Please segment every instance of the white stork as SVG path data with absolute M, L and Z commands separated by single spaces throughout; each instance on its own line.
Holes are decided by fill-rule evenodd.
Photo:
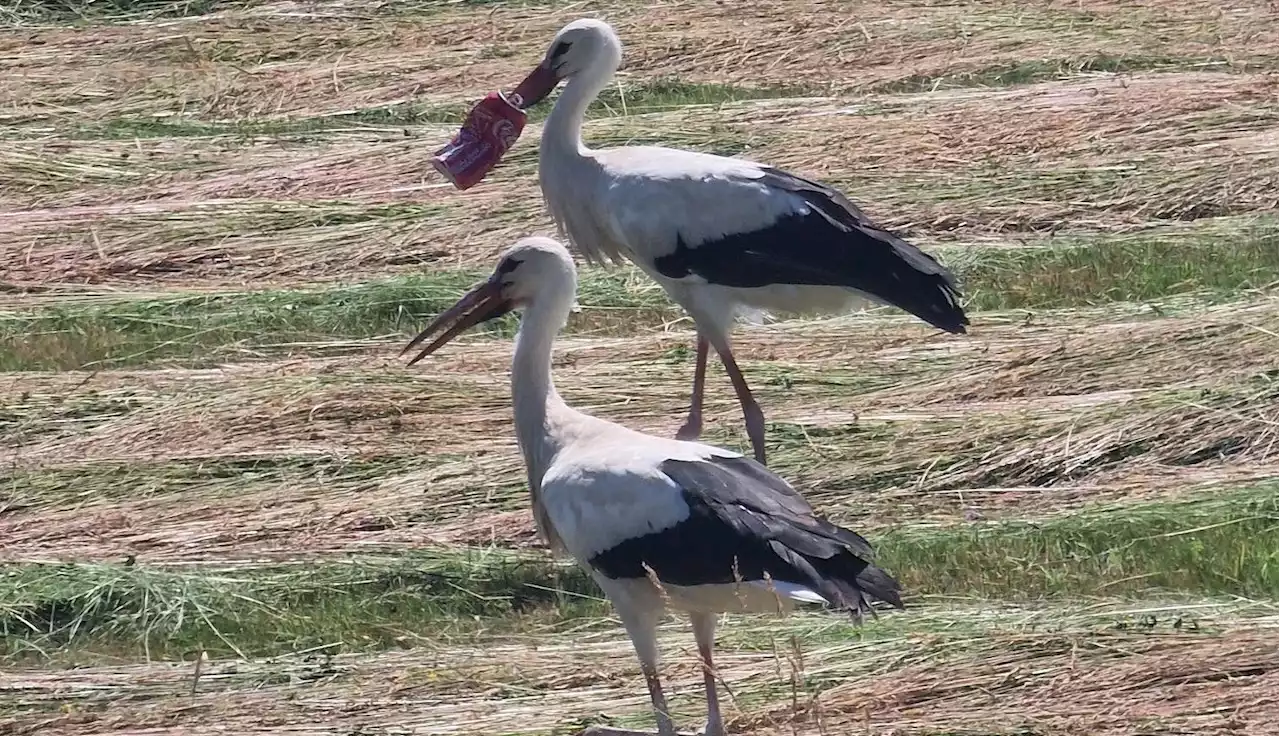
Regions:
M 435 320 L 406 346 L 402 354 L 438 331 L 444 331 L 408 363 L 416 363 L 471 326 L 520 308 L 524 310 L 510 371 L 516 433 L 525 460 L 537 529 L 553 550 L 569 553 L 592 575 L 617 610 L 639 657 L 662 736 L 675 734 L 657 671 L 656 627 L 668 604 L 689 614 L 703 664 L 708 713 L 706 736 L 724 736 L 712 665 L 715 617 L 720 611 L 789 611 L 794 601 L 823 602 L 861 618 L 873 598 L 901 608 L 898 581 L 870 563 L 871 547 L 860 535 L 823 520 L 791 485 L 749 457 L 705 444 L 646 435 L 572 409 L 558 395 L 550 376 L 553 341 L 566 321 L 576 292 L 576 272 L 568 251 L 555 240 L 531 236 L 506 249 L 492 275 Z M 592 733 L 633 734 L 640 732 L 596 728 Z
M 592 150 L 582 144 L 581 127 L 585 110 L 613 76 L 621 61 L 622 45 L 612 28 L 603 21 L 579 18 L 559 31 L 540 65 L 514 90 L 515 104 L 527 109 L 547 97 L 561 80 L 568 81 L 544 126 L 540 144 L 539 181 L 546 203 L 561 231 L 589 262 L 600 263 L 628 258 L 649 274 L 691 315 L 698 329 L 694 383 L 688 419 L 676 436 L 684 440 L 700 437 L 708 342 L 716 349 L 739 398 L 756 460 L 765 463 L 763 415 L 733 357 L 729 335 L 735 318 L 748 312 L 836 312 L 848 309 L 862 297 L 898 307 L 949 333 L 964 333 L 967 322 L 954 276 L 927 253 L 875 225 L 839 191 L 789 173 L 745 160 L 652 146 Z

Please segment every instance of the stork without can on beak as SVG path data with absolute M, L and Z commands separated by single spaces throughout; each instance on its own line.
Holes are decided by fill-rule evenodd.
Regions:
M 660 736 L 675 736 L 658 670 L 657 627 L 667 608 L 685 612 L 691 620 L 702 663 L 708 714 L 705 735 L 722 736 L 726 733 L 719 705 L 712 654 L 717 613 L 789 611 L 797 602 L 822 603 L 860 618 L 876 600 L 901 608 L 899 582 L 872 563 L 871 545 L 856 533 L 823 520 L 789 483 L 751 458 L 711 445 L 644 434 L 572 409 L 557 393 L 551 375 L 553 342 L 570 313 L 576 290 L 576 270 L 567 250 L 555 240 L 534 237 L 521 240 L 503 253 L 494 273 L 433 322 L 406 347 L 406 351 L 432 338 L 409 364 L 418 362 L 470 327 L 519 309 L 523 314 L 512 361 L 511 380 L 516 435 L 528 475 L 536 527 L 554 551 L 566 552 L 585 568 L 611 601 L 632 641 L 646 679 Z M 621 736 L 645 733 L 596 727 L 585 733 Z

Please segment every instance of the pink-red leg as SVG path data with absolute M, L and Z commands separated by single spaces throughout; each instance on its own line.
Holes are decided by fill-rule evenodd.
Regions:
M 695 440 L 700 437 L 702 429 L 702 413 L 709 342 L 699 333 L 696 343 L 695 371 L 691 404 L 686 423 L 677 431 L 676 438 L 682 440 Z
M 764 439 L 765 428 L 763 413 L 753 396 L 730 350 L 726 345 L 723 350 L 717 345 L 717 350 L 742 407 L 748 435 L 750 439 L 756 460 L 763 465 L 766 464 L 766 457 Z
M 716 619 L 714 613 L 690 613 L 697 645 L 704 672 L 704 687 L 708 713 L 706 725 L 702 732 L 704 736 L 727 736 L 719 705 L 713 660 L 714 634 Z

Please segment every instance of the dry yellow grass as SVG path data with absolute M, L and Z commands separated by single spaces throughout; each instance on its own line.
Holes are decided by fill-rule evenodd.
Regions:
M 593 121 L 587 128 L 592 139 L 624 141 L 634 134 L 669 136 L 675 144 L 712 124 L 749 144 L 748 157 L 839 181 L 879 222 L 908 230 L 917 241 L 1008 239 L 1049 231 L 1114 231 L 1197 217 L 1275 210 L 1275 170 L 1275 77 L 1216 74 L 1151 74 L 1086 82 L 1054 82 L 1003 91 L 965 91 L 869 96 L 852 108 L 838 100 L 761 102 Z M 131 280 L 189 284 L 317 281 L 357 272 L 371 274 L 481 265 L 512 240 L 530 232 L 553 232 L 527 165 L 540 128 L 532 125 L 511 163 L 495 172 L 490 182 L 462 194 L 437 181 L 426 161 L 432 149 L 450 134 L 450 126 L 424 126 L 410 139 L 351 134 L 317 144 L 268 142 L 250 146 L 219 139 L 60 143 L 56 151 L 44 143 L 14 144 L 0 159 L 8 159 L 11 185 L 34 193 L 33 209 L 8 213 L 0 240 L 4 280 L 15 286 Z M 385 213 L 349 220 L 372 205 L 385 206 Z
M 891 527 L 902 520 L 956 522 L 977 508 L 990 518 L 1044 516 L 1107 500 L 1173 497 L 1192 485 L 1249 482 L 1268 477 L 1277 456 L 1274 406 L 1262 388 L 1246 388 L 1273 360 L 1275 341 L 1263 328 L 1278 318 L 1274 303 L 1262 302 L 1178 317 L 1037 326 L 992 326 L 964 340 L 924 337 L 916 325 L 850 327 L 850 320 L 825 320 L 743 332 L 741 345 L 771 419 L 812 435 L 778 451 L 810 459 L 789 472 L 818 505 L 864 528 Z M 327 481 L 324 475 L 267 475 L 264 482 L 235 481 L 216 494 L 83 498 L 72 506 L 0 520 L 8 559 L 109 559 L 137 553 L 147 560 L 289 557 L 300 549 L 330 553 L 380 547 L 467 544 L 521 546 L 535 543 L 520 487 L 524 476 L 512 435 L 507 380 L 510 342 L 488 339 L 448 348 L 419 370 L 405 371 L 391 342 L 360 358 L 251 363 L 222 369 L 3 375 L 0 384 L 8 396 L 25 391 L 26 400 L 8 406 L 24 416 L 7 434 L 4 464 L 31 472 L 88 467 L 85 463 L 195 463 L 258 458 L 267 463 L 302 458 L 385 462 L 382 477 Z M 559 382 L 566 399 L 594 413 L 664 436 L 675 431 L 688 393 L 687 363 L 675 371 L 663 355 L 692 338 L 687 332 L 634 337 L 565 339 L 556 357 Z M 739 411 L 723 375 L 712 374 L 707 409 L 709 427 L 741 443 Z M 872 468 L 902 474 L 850 508 L 825 488 Z M 792 386 L 784 389 L 763 380 L 777 366 L 790 366 Z M 825 384 L 838 375 L 868 382 L 862 388 Z M 1122 463 L 1106 459 L 1115 453 L 1135 455 Z M 1238 396 L 1224 404 L 1212 391 Z
M 1033 733 L 1057 736 L 1134 734 L 1134 727 L 1220 736 L 1275 733 L 1276 633 L 1244 612 L 1210 611 L 1200 615 L 1222 633 L 1178 633 L 1164 623 L 1159 631 L 1107 631 L 1081 611 L 1057 633 L 1034 633 L 1035 624 L 1058 623 L 1035 609 L 994 611 L 965 608 L 921 610 L 959 629 L 919 635 L 903 641 L 849 640 L 811 646 L 801 660 L 791 648 L 787 634 L 822 631 L 817 617 L 794 618 L 780 630 L 770 619 L 739 627 L 733 637 L 754 646 L 724 645 L 719 660 L 719 675 L 738 689 L 724 704 L 733 732 L 771 735 L 792 734 L 873 733 L 900 736 L 940 732 Z M 291 658 L 269 663 L 207 663 L 197 683 L 192 662 L 80 668 L 52 676 L 42 672 L 5 672 L 0 683 L 30 703 L 64 703 L 61 712 L 14 725 L 14 734 L 162 733 L 174 736 L 207 732 L 202 722 L 241 732 L 271 728 L 324 736 L 374 730 L 451 735 L 510 732 L 545 732 L 578 719 L 642 709 L 646 699 L 633 685 L 639 671 L 628 645 L 609 631 L 579 633 L 556 643 L 534 636 L 491 642 L 482 647 L 434 644 L 424 636 L 410 652 L 388 652 L 377 657 Z M 693 663 L 693 641 L 683 625 L 663 627 L 664 672 L 675 711 L 685 720 L 697 719 L 701 674 Z M 857 684 L 833 687 L 814 698 L 813 685 L 845 677 Z M 753 704 L 762 694 L 792 705 L 759 711 Z M 1171 618 L 1173 611 L 1154 609 L 1158 617 Z
M 1047 736 L 1086 734 L 1101 736 L 1125 736 L 1144 726 L 1165 733 L 1191 733 L 1216 736 L 1275 733 L 1278 727 L 1273 698 L 1267 693 L 1279 684 L 1273 632 L 1244 630 L 1208 642 L 1198 637 L 1139 637 L 1114 648 L 1065 635 L 1051 642 L 1032 636 L 1008 654 L 957 666 L 952 662 L 912 665 L 885 677 L 831 689 L 799 713 L 785 711 L 738 722 L 748 734 L 794 733 L 795 721 L 808 721 L 818 734 L 857 729 L 898 735 L 946 732 L 1017 733 L 1026 728 Z
M 497 5 L 480 14 L 466 7 L 445 7 L 423 16 L 373 16 L 365 9 L 336 9 L 335 17 L 297 11 L 285 3 L 172 24 L 147 24 L 99 29 L 90 35 L 58 28 L 29 30 L 0 48 L 0 95 L 11 121 L 50 121 L 71 107 L 87 118 L 191 112 L 210 118 L 321 113 L 392 102 L 420 95 L 469 99 L 494 87 L 513 85 L 537 59 L 551 35 L 567 20 L 585 14 L 605 16 L 618 29 L 628 48 L 625 72 L 636 75 L 668 74 L 693 82 L 807 83 L 849 89 L 920 75 L 970 71 L 1028 59 L 1064 59 L 1102 54 L 1193 59 L 1273 55 L 1277 39 L 1272 14 L 1260 3 L 1177 2 L 1159 5 L 1119 2 L 1052 2 L 1032 6 L 995 1 L 959 6 L 897 1 L 891 3 L 791 2 L 755 3 L 748 7 L 692 1 L 636 5 L 507 8 Z
M 433 453 L 463 452 L 481 439 L 509 435 L 508 340 L 472 339 L 449 348 L 420 369 L 404 370 L 397 340 L 388 340 L 364 356 L 316 361 L 255 362 L 212 369 L 0 374 L 6 396 L 26 395 L 30 419 L 16 426 L 4 455 L 5 464 L 43 464 L 58 458 L 112 460 L 207 456 L 214 447 L 220 453 L 303 451 L 389 453 L 393 447 Z M 1225 307 L 1197 316 L 1107 321 L 1091 325 L 985 325 L 981 333 L 961 339 L 929 334 L 926 327 L 896 319 L 882 323 L 854 318 L 794 322 L 766 329 L 744 330 L 739 343 L 763 397 L 776 397 L 771 419 L 823 426 L 850 419 L 852 409 L 866 416 L 945 417 L 961 409 L 995 415 L 1033 404 L 1089 407 L 1080 397 L 1099 395 L 1101 403 L 1124 402 L 1154 390 L 1210 387 L 1240 383 L 1267 370 L 1275 340 L 1264 327 L 1277 318 L 1274 303 L 1263 302 Z M 660 434 L 675 430 L 689 389 L 688 360 L 671 363 L 664 355 L 691 342 L 690 332 L 672 332 L 630 337 L 564 339 L 558 352 L 557 377 L 567 401 Z M 89 429 L 58 429 L 62 404 L 109 402 L 127 399 L 130 410 Z M 737 424 L 737 408 L 724 375 L 710 375 L 708 422 Z M 793 366 L 790 388 L 767 380 L 771 369 Z M 837 376 L 863 380 L 842 388 Z

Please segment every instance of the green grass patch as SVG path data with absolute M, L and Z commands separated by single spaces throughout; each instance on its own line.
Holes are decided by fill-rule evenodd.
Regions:
M 11 23 L 125 22 L 148 19 L 193 17 L 232 8 L 247 8 L 259 4 L 258 0 L 15 0 L 0 11 L 0 17 Z
M 113 118 L 101 123 L 79 126 L 72 131 L 72 137 L 80 139 L 123 139 L 233 137 L 237 138 L 290 137 L 368 127 L 394 127 L 431 124 L 461 124 L 471 106 L 463 104 L 436 104 L 402 103 L 360 109 L 333 114 L 296 118 L 239 119 L 232 121 L 210 121 L 193 117 Z
M 9 565 L 0 576 L 0 657 L 47 656 L 64 647 L 156 657 L 180 657 L 183 653 L 205 649 L 227 656 L 270 655 L 340 642 L 344 650 L 380 649 L 441 640 L 459 632 L 503 628 L 502 618 L 541 606 L 554 605 L 561 619 L 605 612 L 594 585 L 578 568 L 496 552 L 476 551 L 462 554 L 410 553 L 386 560 L 369 559 L 272 567 L 167 569 L 128 564 Z
M 188 116 L 111 118 L 103 122 L 78 126 L 69 132 L 71 137 L 81 139 L 116 139 L 210 137 L 246 138 L 300 136 L 359 128 L 389 128 L 424 125 L 460 125 L 478 99 L 466 102 L 448 103 L 407 102 L 369 107 L 324 115 L 296 118 L 270 118 L 217 121 Z M 614 86 L 604 90 L 588 109 L 587 117 L 593 119 L 640 115 L 700 106 L 713 106 L 753 100 L 818 95 L 820 90 L 803 86 L 747 86 L 682 82 L 674 79 L 660 78 L 632 86 Z M 546 102 L 529 111 L 529 121 L 542 122 L 550 112 L 554 102 Z
M 1100 508 L 1039 522 L 1013 521 L 947 529 L 907 529 L 886 534 L 875 540 L 880 561 L 909 589 L 925 593 L 1020 599 L 1067 595 L 1127 595 L 1153 590 L 1188 592 L 1200 595 L 1236 595 L 1251 598 L 1275 598 L 1278 593 L 1276 484 L 1272 482 L 1251 488 L 1221 491 L 1210 496 L 1175 501 Z
M 326 455 L 282 456 L 225 456 L 184 461 L 140 462 L 104 462 L 81 464 L 68 468 L 45 468 L 36 470 L 17 468 L 0 469 L 0 505 L 11 512 L 40 507 L 62 507 L 86 504 L 109 504 L 124 500 L 139 500 L 171 495 L 184 495 L 206 501 L 245 493 L 252 487 L 293 487 L 323 484 L 330 491 L 340 487 L 350 488 L 355 492 L 364 487 L 375 486 L 394 474 L 423 470 L 423 460 L 416 456 L 341 458 Z M 13 440 L 12 428 L 0 421 L 0 436 Z M 434 454 L 429 461 L 435 465 L 448 462 L 451 458 Z M 5 404 L 0 412 L 14 413 L 12 404 Z
M 998 694 L 1060 684 L 1065 667 L 1087 670 L 1128 657 L 1135 667 L 1166 665 L 1166 655 L 1211 656 L 1233 646 L 1241 677 L 1260 676 L 1259 690 L 1266 687 L 1266 628 L 1275 616 L 1275 606 L 1266 602 L 1162 597 L 1137 601 L 1103 597 L 1050 605 L 1019 605 L 976 599 L 928 601 L 855 627 L 844 617 L 811 612 L 784 617 L 735 617 L 717 630 L 717 649 L 737 707 L 750 712 L 774 712 L 839 685 L 874 682 L 890 670 L 919 681 L 945 673 L 982 672 L 943 694 L 950 699 L 965 691 L 993 697 L 993 665 L 1019 674 L 995 685 Z M 572 627 L 533 626 L 513 636 L 497 634 L 381 657 L 377 654 L 349 653 L 336 641 L 308 651 L 260 659 L 210 662 L 198 689 L 204 698 L 275 692 L 263 707 L 296 710 L 295 696 L 304 698 L 316 684 L 339 693 L 366 691 L 385 682 L 389 672 L 416 703 L 435 696 L 460 697 L 484 687 L 488 700 L 511 698 L 510 707 L 519 708 L 532 696 L 548 699 L 567 694 L 556 659 L 578 672 L 580 686 L 634 675 L 630 646 L 617 622 L 595 618 Z M 28 696 L 10 703 L 9 716 L 48 717 L 70 710 L 80 717 L 110 709 L 117 717 L 123 701 L 152 713 L 159 703 L 185 710 L 193 678 L 152 676 L 165 666 L 128 668 L 139 677 L 122 676 L 118 662 L 75 651 L 55 658 L 53 666 L 73 666 L 82 680 L 109 673 L 93 687 L 33 687 Z M 591 723 L 653 728 L 646 702 L 637 698 L 633 706 L 594 711 L 579 704 L 558 714 L 555 734 L 570 734 Z M 673 616 L 658 630 L 665 661 L 690 662 L 688 622 Z M 673 688 L 669 703 L 678 723 L 696 723 L 706 713 L 699 688 Z M 776 657 L 777 668 L 743 677 L 738 664 L 759 657 Z M 498 713 L 484 733 L 507 733 Z M 1154 686 L 1166 684 L 1169 678 L 1139 678 Z M 187 652 L 185 671 L 199 652 Z
M 324 289 L 232 293 L 59 306 L 0 315 L 0 370 L 47 370 L 133 366 L 169 362 L 192 365 L 300 349 L 321 353 L 354 349 L 349 341 L 387 335 L 415 333 L 487 273 L 482 270 L 448 271 Z M 957 272 L 970 311 L 1077 307 L 1196 294 L 1221 300 L 1274 285 L 1277 279 L 1275 218 L 1248 219 L 1242 224 L 1228 217 L 1229 227 L 1180 234 L 1173 232 L 1092 238 L 1064 238 L 1052 247 L 937 249 L 939 257 Z M 578 298 L 582 311 L 572 316 L 569 329 L 575 332 L 602 331 L 623 334 L 658 326 L 683 313 L 637 268 L 583 270 Z M 344 224 L 374 215 L 356 210 L 298 214 L 278 227 Z M 488 329 L 492 335 L 510 336 L 517 322 L 511 315 Z
M 1201 232 L 1136 235 L 1099 239 L 1061 238 L 1062 243 L 1045 248 L 968 250 L 942 253 L 960 279 L 968 308 L 978 310 L 1076 307 L 1118 302 L 1154 300 L 1189 293 L 1206 293 L 1226 298 L 1274 286 L 1278 279 L 1276 218 L 1260 217 L 1241 228 L 1220 231 L 1210 227 Z
M 192 18 L 216 12 L 250 9 L 265 4 L 262 0 L 15 0 L 0 10 L 0 19 L 17 24 L 58 23 L 69 24 L 92 23 L 122 23 L 179 18 Z M 461 7 L 481 9 L 500 4 L 507 7 L 543 7 L 556 4 L 550 0 L 391 0 L 358 10 L 358 17 L 366 17 L 370 14 L 401 16 L 427 15 Z
M 83 307 L 51 308 L 37 312 L 0 317 L 0 370 L 48 370 L 130 366 L 167 361 L 201 364 L 273 348 L 276 353 L 305 347 L 312 354 L 327 352 L 315 342 L 331 343 L 397 333 L 416 333 L 486 274 L 479 271 L 445 271 L 431 274 L 314 291 L 280 291 L 188 296 Z M 572 321 L 574 329 L 596 329 L 602 321 L 643 319 L 649 311 L 669 317 L 673 309 L 657 286 L 639 283 L 634 272 L 615 269 L 584 280 L 577 297 L 585 312 Z M 506 336 L 513 335 L 518 320 L 513 314 L 487 327 L 489 331 Z M 335 344 L 332 349 L 340 351 L 352 347 Z
M 128 389 L 103 392 L 92 391 L 64 396 L 33 395 L 25 392 L 0 399 L 0 436 L 7 442 L 17 445 L 48 432 L 83 432 L 117 417 L 123 416 L 150 405 L 153 398 Z
M 588 110 L 588 116 L 609 117 L 665 112 L 695 106 L 711 106 L 755 100 L 812 96 L 822 94 L 824 90 L 804 85 L 782 85 L 748 86 L 712 83 L 694 83 L 663 77 L 626 87 L 615 85 L 604 90 Z M 543 117 L 550 113 L 550 103 L 536 107 L 536 115 Z
M 1244 72 L 1274 69 L 1276 60 L 1263 57 L 1182 57 L 1178 56 L 1097 54 L 1092 56 L 1066 59 L 1028 59 L 977 69 L 937 75 L 913 75 L 872 86 L 873 91 L 884 93 L 917 93 L 947 89 L 981 87 L 1004 87 L 1063 79 L 1088 74 L 1108 73 L 1113 74 L 1153 71 L 1175 72 L 1198 71 L 1221 71 Z
M 7 657 L 46 656 L 70 649 L 172 658 L 200 648 L 225 656 L 264 656 L 340 642 L 343 650 L 397 647 L 449 637 L 520 629 L 531 615 L 542 624 L 567 625 L 597 619 L 608 611 L 593 583 L 578 567 L 486 549 L 454 554 L 407 553 L 394 559 L 358 559 L 269 567 L 169 569 L 127 564 L 14 564 L 0 573 L 0 648 Z M 1169 593 L 1270 598 L 1277 596 L 1276 499 L 1274 483 L 1171 503 L 1138 504 L 1099 509 L 1037 523 L 1015 522 L 958 527 L 902 529 L 875 539 L 879 563 L 901 579 L 910 596 L 949 595 L 1020 600 Z

